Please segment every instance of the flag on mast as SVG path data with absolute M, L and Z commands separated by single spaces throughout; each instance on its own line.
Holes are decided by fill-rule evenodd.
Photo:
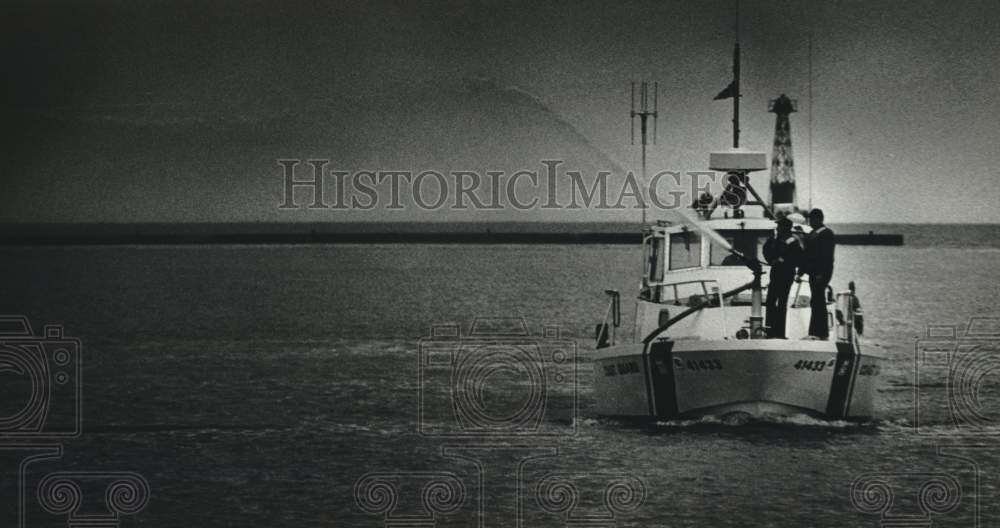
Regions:
M 734 46 L 733 61 L 733 81 L 724 89 L 715 96 L 713 100 L 720 100 L 739 97 L 740 63 L 740 49 L 738 39 Z
M 734 79 L 727 87 L 721 91 L 715 96 L 713 100 L 721 100 L 735 97 L 737 90 L 736 82 Z

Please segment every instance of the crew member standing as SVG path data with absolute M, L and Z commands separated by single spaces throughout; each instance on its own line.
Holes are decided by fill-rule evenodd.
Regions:
M 787 310 L 789 294 L 796 275 L 796 268 L 801 265 L 804 254 L 799 241 L 792 233 L 792 222 L 788 218 L 778 217 L 776 234 L 766 241 L 763 250 L 764 256 L 771 267 L 765 303 L 766 307 L 766 324 L 768 328 L 768 338 L 785 338 Z
M 821 339 L 827 339 L 829 335 L 828 317 L 826 307 L 826 289 L 831 280 L 834 264 L 835 237 L 833 231 L 828 227 L 824 225 L 824 213 L 818 208 L 809 212 L 809 221 L 812 231 L 806 240 L 807 271 L 809 275 L 811 315 L 809 329 L 809 335 Z

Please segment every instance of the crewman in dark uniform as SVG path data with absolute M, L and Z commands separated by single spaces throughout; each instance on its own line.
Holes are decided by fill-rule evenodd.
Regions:
M 818 208 L 809 212 L 809 221 L 812 231 L 806 239 L 806 265 L 809 275 L 811 316 L 808 335 L 825 340 L 829 337 L 828 317 L 826 307 L 826 289 L 831 279 L 834 267 L 835 236 L 832 230 L 824 224 L 824 213 Z
M 789 294 L 796 275 L 796 268 L 801 266 L 804 255 L 804 250 L 799 241 L 792 233 L 792 222 L 788 218 L 778 217 L 776 234 L 767 240 L 763 249 L 764 257 L 771 266 L 769 283 L 765 302 L 766 310 L 766 322 L 769 338 L 785 338 L 786 318 Z

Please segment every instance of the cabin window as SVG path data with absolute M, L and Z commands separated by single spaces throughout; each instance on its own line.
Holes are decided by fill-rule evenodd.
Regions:
M 701 266 L 701 238 L 699 234 L 688 231 L 677 233 L 670 234 L 670 243 L 669 270 L 675 270 Z
M 720 235 L 736 249 L 745 255 L 755 256 L 759 261 L 764 261 L 763 252 L 763 246 L 771 235 L 771 231 L 755 230 L 720 230 Z M 743 262 L 723 248 L 712 245 L 710 249 L 710 266 L 744 266 Z

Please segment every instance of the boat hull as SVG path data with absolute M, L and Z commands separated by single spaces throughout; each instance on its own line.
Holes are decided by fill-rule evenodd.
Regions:
M 861 352 L 857 342 L 764 339 L 754 340 L 712 340 L 682 339 L 657 341 L 649 344 L 622 345 L 598 350 L 594 361 L 596 413 L 603 416 L 642 417 L 666 420 L 742 413 L 757 417 L 772 415 L 806 415 L 826 419 L 865 419 L 875 416 L 875 395 L 883 357 Z

